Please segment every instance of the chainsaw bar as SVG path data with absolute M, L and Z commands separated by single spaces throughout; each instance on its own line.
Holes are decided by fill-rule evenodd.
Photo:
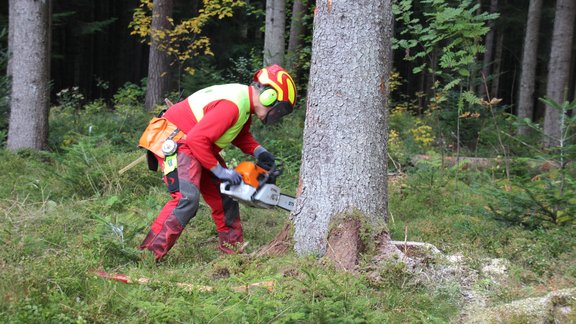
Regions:
M 280 193 L 278 202 L 276 206 L 283 209 L 288 211 L 292 211 L 295 207 L 295 203 L 296 201 L 295 197 L 288 196 L 288 195 L 281 194 Z
M 243 161 L 235 169 L 242 177 L 242 182 L 236 185 L 231 185 L 225 181 L 220 184 L 220 192 L 239 202 L 252 207 L 270 209 L 268 208 L 278 207 L 287 211 L 291 211 L 295 209 L 296 198 L 281 193 L 281 189 L 275 185 L 276 178 L 282 173 L 282 163 L 268 171 L 251 162 Z

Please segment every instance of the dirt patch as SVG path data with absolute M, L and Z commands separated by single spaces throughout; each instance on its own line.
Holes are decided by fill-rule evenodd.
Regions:
M 337 268 L 343 270 L 350 271 L 354 269 L 358 263 L 359 253 L 365 248 L 360 238 L 360 232 L 361 222 L 356 219 L 349 219 L 333 228 L 329 235 L 327 242 L 327 249 L 326 256 L 330 259 L 334 261 Z
M 212 272 L 211 277 L 213 279 L 222 279 L 229 278 L 230 276 L 230 272 L 228 268 L 222 267 L 224 268 L 217 268 Z

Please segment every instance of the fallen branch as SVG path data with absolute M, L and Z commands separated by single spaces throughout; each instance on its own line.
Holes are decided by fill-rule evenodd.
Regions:
M 212 292 L 215 287 L 200 285 L 196 285 L 191 283 L 179 282 L 174 283 L 164 282 L 144 277 L 140 278 L 132 278 L 123 274 L 111 273 L 103 271 L 91 271 L 96 275 L 102 278 L 133 284 L 138 284 L 145 285 L 150 284 L 173 285 L 190 291 L 194 290 L 204 292 Z M 270 293 L 273 289 L 274 285 L 274 281 L 264 281 L 246 285 L 231 287 L 232 290 L 236 292 L 246 292 L 252 289 L 260 287 L 266 288 Z
M 423 248 L 428 250 L 434 254 L 441 254 L 441 252 L 438 248 L 433 245 L 429 243 L 421 242 L 416 242 L 408 241 L 404 240 L 406 241 L 390 241 L 390 243 L 398 247 L 403 247 L 404 249 L 409 248 Z

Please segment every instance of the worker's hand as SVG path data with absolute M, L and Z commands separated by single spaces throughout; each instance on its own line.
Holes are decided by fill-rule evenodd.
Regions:
M 218 164 L 217 166 L 211 169 L 211 172 L 223 182 L 228 182 L 232 185 L 237 185 L 241 183 L 242 181 L 242 177 L 239 173 L 234 170 L 222 167 L 222 166 Z
M 276 164 L 274 155 L 261 146 L 260 146 L 255 150 L 254 155 L 258 161 L 258 165 L 267 171 L 273 168 Z

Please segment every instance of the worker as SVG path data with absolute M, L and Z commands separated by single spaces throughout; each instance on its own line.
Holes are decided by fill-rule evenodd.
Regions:
M 230 198 L 221 194 L 219 188 L 221 182 L 228 182 L 233 185 L 242 182 L 241 174 L 227 167 L 219 152 L 230 144 L 236 146 L 245 154 L 254 156 L 262 168 L 269 169 L 275 165 L 275 156 L 257 142 L 250 132 L 251 118 L 253 114 L 264 124 L 272 124 L 293 111 L 296 99 L 296 88 L 292 77 L 279 65 L 272 65 L 255 72 L 252 85 L 232 84 L 216 85 L 197 91 L 184 100 L 169 107 L 156 121 L 163 123 L 164 133 L 168 129 L 171 135 L 153 139 L 148 145 L 162 144 L 162 152 L 149 150 L 149 166 L 159 165 L 164 172 L 164 180 L 172 199 L 166 203 L 153 223 L 148 234 L 139 247 L 153 252 L 157 261 L 163 258 L 173 246 L 190 220 L 195 216 L 199 206 L 200 194 L 210 208 L 218 235 L 219 249 L 226 254 L 243 253 L 243 233 L 238 203 Z M 152 121 L 140 140 L 141 147 L 149 148 L 141 143 L 144 137 L 154 138 L 146 134 L 152 127 Z

